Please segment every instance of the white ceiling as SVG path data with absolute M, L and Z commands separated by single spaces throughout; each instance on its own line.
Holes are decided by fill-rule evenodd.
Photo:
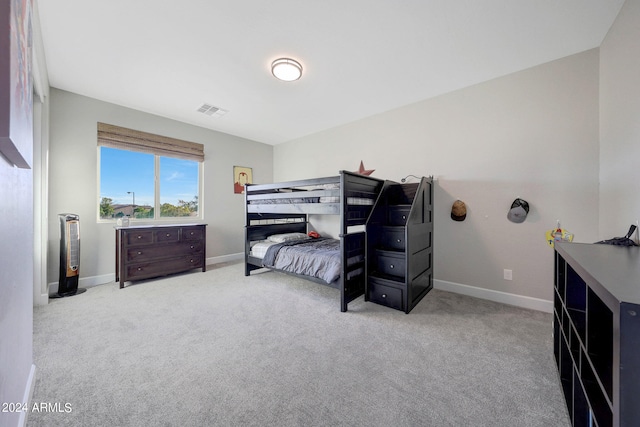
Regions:
M 277 144 L 599 46 L 625 0 L 244 0 L 236 1 L 202 0 L 159 1 L 154 0 L 37 0 L 50 86 L 136 109 L 269 144 Z M 270 62 L 285 55 L 301 62 L 305 72 L 300 80 L 287 83 L 276 80 L 270 73 Z M 211 117 L 195 111 L 205 102 L 229 111 L 223 117 Z

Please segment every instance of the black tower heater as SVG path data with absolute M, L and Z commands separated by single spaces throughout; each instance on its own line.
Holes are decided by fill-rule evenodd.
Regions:
M 83 288 L 78 288 L 80 256 L 80 240 L 79 217 L 77 214 L 64 213 L 59 215 L 60 225 L 60 269 L 58 293 L 51 296 L 51 298 L 58 298 L 76 295 L 87 291 Z

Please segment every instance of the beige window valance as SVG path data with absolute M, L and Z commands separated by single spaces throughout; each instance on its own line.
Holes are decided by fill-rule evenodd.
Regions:
M 98 135 L 98 145 L 114 148 L 143 152 L 163 156 L 174 157 L 202 162 L 204 159 L 204 145 L 200 144 L 168 137 L 153 134 L 99 122 L 97 131 Z

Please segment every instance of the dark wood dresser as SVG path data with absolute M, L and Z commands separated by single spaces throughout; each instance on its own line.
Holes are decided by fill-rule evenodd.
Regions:
M 206 271 L 205 255 L 206 251 L 206 224 L 190 224 L 188 225 L 163 225 L 116 227 L 116 282 L 120 282 L 120 288 L 124 288 L 124 282 L 152 278 L 199 268 L 204 272 Z

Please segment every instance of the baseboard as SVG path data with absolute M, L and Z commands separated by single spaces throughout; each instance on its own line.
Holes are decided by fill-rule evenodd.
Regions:
M 36 365 L 32 364 L 27 382 L 25 389 L 22 403 L 26 404 L 26 408 L 31 408 L 33 395 L 35 384 L 35 377 Z M 29 411 L 21 411 L 18 426 L 23 427 L 27 425 Z
M 108 283 L 115 282 L 115 273 L 111 273 L 113 274 L 108 274 L 96 276 L 84 277 L 79 278 L 78 283 L 78 288 L 88 288 Z M 53 282 L 48 285 L 49 295 L 57 294 L 58 290 L 59 282 Z
M 244 253 L 235 253 L 237 254 L 232 254 L 215 257 L 207 258 L 206 261 L 206 265 L 211 265 L 229 262 L 239 261 L 244 259 Z
M 111 274 L 108 274 L 96 276 L 85 277 L 81 277 L 78 282 L 78 287 L 87 288 L 104 284 L 110 283 L 115 281 L 115 273 Z M 239 253 L 235 254 L 232 254 L 208 258 L 206 260 L 206 265 L 213 265 L 228 262 L 241 261 L 244 257 L 244 253 Z M 48 285 L 49 295 L 55 295 L 58 291 L 59 282 L 53 282 Z M 42 298 L 46 298 L 45 294 Z
M 434 279 L 434 288 L 446 291 L 502 303 L 549 313 L 553 313 L 553 302 L 546 300 L 498 291 L 471 286 L 442 280 Z

